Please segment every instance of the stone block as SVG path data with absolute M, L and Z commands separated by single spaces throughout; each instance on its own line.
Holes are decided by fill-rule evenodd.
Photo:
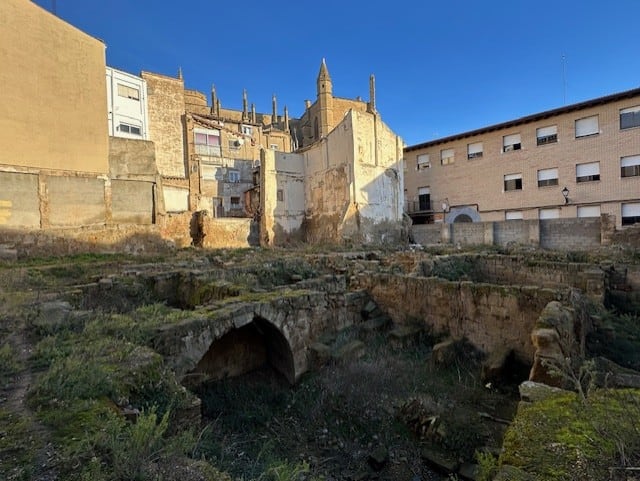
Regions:
M 348 361 L 355 360 L 360 358 L 364 355 L 365 351 L 365 344 L 361 341 L 357 340 L 353 340 L 345 344 L 339 348 L 334 352 L 333 357 L 338 361 Z

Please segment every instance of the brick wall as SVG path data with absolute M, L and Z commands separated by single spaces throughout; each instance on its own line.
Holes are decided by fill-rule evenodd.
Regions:
M 540 220 L 540 246 L 547 249 L 568 250 L 586 250 L 601 246 L 600 223 L 600 218 L 584 218 L 582 219 L 554 219 Z
M 414 242 L 424 245 L 437 244 L 487 245 L 499 245 L 504 246 L 512 243 L 538 246 L 549 249 L 582 251 L 601 246 L 601 218 L 568 218 L 566 219 L 532 220 L 525 221 L 519 220 L 496 222 L 490 222 L 413 225 L 412 232 Z M 610 224 L 604 223 L 605 228 Z

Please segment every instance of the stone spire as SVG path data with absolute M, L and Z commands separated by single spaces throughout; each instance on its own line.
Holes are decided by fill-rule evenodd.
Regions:
M 215 85 L 212 84 L 211 91 L 211 104 L 210 111 L 211 115 L 216 115 L 217 97 L 216 92 Z
M 216 106 L 216 113 L 217 117 L 220 117 L 221 104 L 220 99 L 217 99 Z
M 271 123 L 274 128 L 278 121 L 277 114 L 277 105 L 276 96 L 274 93 L 272 96 L 272 118 Z
M 256 108 L 254 103 L 252 103 L 251 106 L 251 122 L 255 124 L 256 122 L 257 117 L 256 114 Z
M 286 105 L 284 107 L 284 129 L 287 134 L 290 130 L 289 125 L 289 118 L 288 109 Z
M 243 106 L 242 117 L 242 121 L 247 121 L 248 119 L 248 102 L 247 93 L 246 89 L 243 89 Z
M 323 57 L 321 64 L 319 72 L 317 79 L 317 94 L 320 95 L 325 93 L 328 94 L 332 94 L 332 81 L 330 76 L 328 70 L 325 59 Z
M 178 78 L 179 80 L 183 80 L 183 76 L 182 69 L 183 68 L 179 67 L 178 72 Z
M 375 77 L 372 73 L 370 76 L 369 83 L 369 101 L 367 107 L 367 111 L 371 113 L 376 113 L 376 109 L 375 88 Z

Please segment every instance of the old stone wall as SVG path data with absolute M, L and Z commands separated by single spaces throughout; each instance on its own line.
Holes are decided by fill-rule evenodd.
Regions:
M 111 178 L 131 178 L 132 176 L 143 177 L 147 180 L 151 180 L 155 181 L 158 174 L 158 169 L 156 163 L 156 155 L 155 144 L 150 141 L 137 140 L 118 137 L 109 137 L 109 171 Z
M 238 302 L 213 313 L 194 311 L 193 318 L 163 328 L 156 337 L 154 348 L 163 355 L 179 377 L 192 373 L 199 366 L 204 357 L 207 365 L 217 369 L 229 369 L 231 362 L 249 367 L 254 364 L 253 355 L 244 351 L 242 346 L 236 346 L 241 351 L 234 351 L 227 356 L 230 362 L 212 362 L 209 351 L 213 344 L 229 335 L 236 336 L 238 330 L 257 321 L 261 323 L 261 329 L 267 337 L 275 337 L 264 331 L 275 330 L 278 336 L 286 341 L 286 345 L 280 345 L 278 351 L 288 350 L 290 357 L 289 366 L 279 366 L 279 370 L 293 383 L 309 368 L 308 347 L 324 333 L 337 331 L 362 320 L 361 312 L 369 298 L 363 291 L 345 293 L 346 282 L 343 276 L 328 276 L 316 284 L 308 283 L 302 289 L 289 289 L 281 291 L 277 297 L 270 296 L 250 302 Z M 164 275 L 151 280 L 158 296 L 163 297 L 163 292 L 170 296 L 174 295 L 182 274 L 178 273 L 170 278 Z M 282 351 L 280 358 L 287 358 Z M 215 376 L 216 372 L 208 374 Z
M 183 138 L 184 125 L 183 120 L 185 113 L 184 85 L 183 80 L 143 71 L 140 76 L 147 81 L 149 124 L 149 138 L 156 144 L 156 160 L 159 172 L 164 176 L 185 178 L 186 177 Z
M 201 228 L 204 235 L 202 247 L 207 248 L 244 248 L 259 245 L 258 224 L 251 219 L 245 218 L 212 218 L 205 215 L 202 219 L 202 224 Z M 175 214 L 169 214 L 158 216 L 159 231 L 162 237 L 172 241 L 178 247 L 187 247 L 191 245 L 198 228 L 197 216 L 190 212 Z
M 156 185 L 151 182 L 143 182 L 131 180 L 111 180 L 111 198 L 112 222 L 118 224 L 133 224 L 144 225 L 153 224 L 155 218 L 154 207 L 155 189 Z
M 37 174 L 29 174 L 14 172 L 0 172 L 0 227 L 21 227 L 40 228 L 40 221 L 39 178 Z
M 260 226 L 263 245 L 282 245 L 291 242 L 304 240 L 304 232 L 302 228 L 305 215 L 304 158 L 301 154 L 275 152 L 271 150 L 262 151 L 261 164 L 260 200 L 261 210 Z
M 116 225 L 112 226 L 97 226 L 77 228 L 51 229 L 35 231 L 30 229 L 12 228 L 0 229 L 0 244 L 8 246 L 15 250 L 18 258 L 58 256 L 83 253 L 106 253 L 149 254 L 166 252 L 173 249 L 173 243 L 162 238 L 158 227 L 154 225 L 145 226 L 137 225 Z
M 517 359 L 526 363 L 531 363 L 534 351 L 530 338 L 530 334 L 541 311 L 552 300 L 566 300 L 566 291 L 530 286 L 502 286 L 469 282 L 453 282 L 431 277 L 361 274 L 353 281 L 352 286 L 366 289 L 378 305 L 389 314 L 397 325 L 415 325 L 424 327 L 435 333 L 447 334 L 455 338 L 465 338 L 484 352 L 492 352 L 506 346 L 512 349 Z

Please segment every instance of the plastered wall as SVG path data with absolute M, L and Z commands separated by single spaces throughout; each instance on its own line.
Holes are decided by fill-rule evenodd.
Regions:
M 100 173 L 108 172 L 108 138 L 105 72 L 105 45 L 100 41 L 84 33 L 29 1 L 23 0 L 1 0 L 0 6 L 0 99 L 0 164 L 39 168 Z

